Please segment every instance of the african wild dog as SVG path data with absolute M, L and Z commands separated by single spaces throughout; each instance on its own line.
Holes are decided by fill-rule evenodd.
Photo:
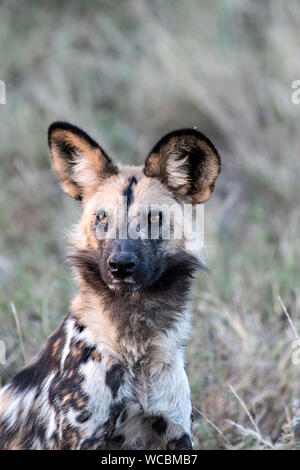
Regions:
M 220 168 L 220 160 L 214 145 L 197 130 L 188 129 L 172 132 L 161 139 L 147 157 L 144 167 L 116 166 L 100 146 L 79 128 L 63 122 L 56 122 L 49 127 L 49 144 L 54 169 L 62 180 L 64 191 L 82 204 L 82 216 L 72 236 L 73 249 L 71 259 L 79 287 L 79 291 L 61 325 L 49 338 L 44 348 L 34 361 L 17 374 L 2 390 L 0 397 L 0 449 L 192 449 L 190 390 L 184 368 L 183 349 L 189 327 L 189 315 L 186 304 L 191 278 L 195 271 L 204 266 L 201 258 L 187 248 L 186 239 L 164 239 L 160 233 L 158 239 L 110 237 L 111 230 L 117 222 L 109 211 L 112 205 L 115 209 L 126 194 L 127 200 L 127 223 L 134 219 L 140 206 L 149 207 L 153 204 L 174 205 L 179 208 L 185 203 L 201 204 L 211 196 Z M 153 217 L 150 211 L 148 224 L 160 224 L 162 214 Z M 98 236 L 103 228 L 105 237 Z

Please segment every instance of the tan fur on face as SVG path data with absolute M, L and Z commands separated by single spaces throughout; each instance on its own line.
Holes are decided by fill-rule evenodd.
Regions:
M 136 167 L 120 166 L 118 175 L 110 177 L 103 181 L 102 185 L 98 186 L 95 192 L 83 205 L 83 213 L 79 224 L 76 226 L 71 239 L 73 246 L 79 249 L 86 249 L 91 248 L 97 251 L 98 247 L 98 243 L 93 226 L 96 216 L 98 210 L 103 209 L 112 208 L 117 211 L 123 200 L 123 195 L 124 191 L 128 185 L 128 181 L 134 176 L 138 182 L 133 188 L 133 201 L 128 210 L 128 220 L 129 222 L 139 215 L 141 208 L 147 209 L 153 206 L 159 206 L 173 209 L 176 211 L 182 211 L 182 205 L 174 197 L 170 190 L 157 179 L 145 177 L 143 173 L 143 167 Z M 171 252 L 173 248 L 180 246 L 184 247 L 185 241 L 184 236 L 182 240 L 169 240 L 169 248 Z M 181 220 L 174 218 L 173 222 L 176 227 Z M 118 222 L 116 219 L 114 223 Z

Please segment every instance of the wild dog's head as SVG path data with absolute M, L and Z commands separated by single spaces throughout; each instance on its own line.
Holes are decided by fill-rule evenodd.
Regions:
M 54 169 L 63 182 L 65 192 L 80 202 L 84 210 L 73 241 L 76 251 L 73 261 L 78 269 L 82 282 L 90 284 L 96 289 L 102 284 L 112 291 L 123 291 L 130 292 L 151 288 L 161 282 L 168 283 L 173 275 L 180 273 L 188 276 L 194 271 L 197 263 L 195 257 L 187 250 L 185 233 L 178 237 L 178 225 L 182 220 L 175 215 L 182 212 L 183 204 L 202 204 L 210 197 L 220 170 L 220 159 L 217 151 L 211 142 L 198 131 L 191 129 L 178 130 L 165 135 L 155 146 L 146 159 L 144 167 L 116 166 L 102 148 L 84 132 L 75 126 L 62 122 L 54 122 L 49 129 L 49 143 Z M 173 235 L 177 229 L 177 237 Z

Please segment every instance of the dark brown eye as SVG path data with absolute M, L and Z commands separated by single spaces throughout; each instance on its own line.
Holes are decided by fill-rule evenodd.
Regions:
M 101 224 L 106 225 L 108 221 L 108 217 L 105 211 L 100 211 L 97 215 L 97 219 Z
M 157 213 L 153 213 L 149 212 L 148 216 L 148 220 L 150 224 L 156 224 L 160 222 L 162 217 L 162 216 L 161 212 Z
M 154 224 L 158 223 L 160 219 L 159 214 L 155 215 L 153 215 L 149 214 L 149 222 Z

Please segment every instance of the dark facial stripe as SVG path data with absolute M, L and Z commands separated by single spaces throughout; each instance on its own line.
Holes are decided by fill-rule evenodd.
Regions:
M 132 188 L 134 184 L 137 184 L 137 181 L 134 175 L 129 181 L 129 183 L 126 189 L 124 190 L 123 194 L 126 198 L 127 196 L 127 206 L 128 208 L 133 199 L 133 193 Z

